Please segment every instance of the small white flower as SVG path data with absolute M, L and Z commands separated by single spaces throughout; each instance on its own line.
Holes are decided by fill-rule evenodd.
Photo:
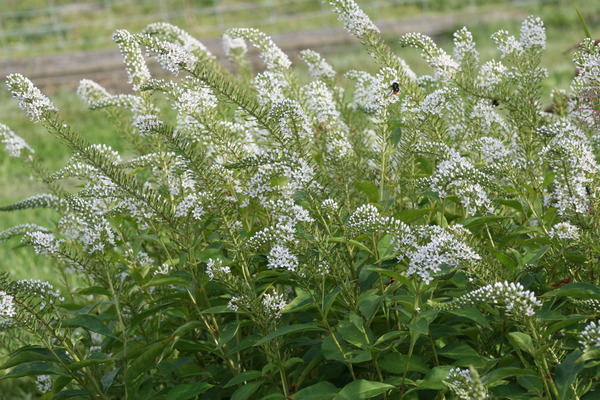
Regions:
M 5 319 L 9 318 L 13 318 L 16 314 L 14 303 L 14 296 L 10 295 L 3 291 L 0 291 L 0 317 Z
M 36 87 L 35 87 L 31 81 L 20 74 L 16 73 L 7 76 L 6 82 L 11 94 L 18 102 L 19 107 L 29 115 L 30 119 L 34 122 L 40 122 L 43 118 L 44 114 L 54 111 L 58 111 L 58 108 Z
M 596 322 L 593 321 L 588 324 L 580 334 L 579 337 L 580 338 L 579 342 L 585 350 L 583 351 L 587 351 L 592 348 L 600 346 L 600 321 Z
M 40 375 L 36 377 L 36 383 L 38 390 L 42 392 L 43 393 L 49 393 L 52 389 L 52 381 L 50 375 Z
M 274 245 L 267 257 L 268 261 L 267 267 L 271 269 L 286 269 L 294 273 L 299 264 L 297 256 L 292 253 L 288 248 L 281 245 Z
M 556 237 L 560 239 L 570 239 L 577 240 L 580 236 L 578 227 L 574 226 L 567 222 L 563 222 L 557 224 L 553 226 L 549 232 L 549 236 L 552 238 Z

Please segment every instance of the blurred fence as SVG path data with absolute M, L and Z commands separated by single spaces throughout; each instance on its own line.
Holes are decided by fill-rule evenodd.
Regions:
M 4 5 L 0 5 L 0 58 L 11 58 L 78 50 L 87 50 L 105 48 L 111 43 L 111 36 L 114 30 L 122 28 L 137 32 L 149 23 L 159 21 L 169 22 L 181 27 L 202 40 L 219 36 L 229 27 L 256 27 L 272 35 L 287 32 L 294 32 L 340 24 L 335 22 L 336 17 L 327 1 L 312 0 L 112 0 L 3 0 Z M 478 9 L 488 7 L 501 8 L 561 1 L 554 0 L 356 0 L 370 17 L 377 21 L 405 19 L 418 16 Z

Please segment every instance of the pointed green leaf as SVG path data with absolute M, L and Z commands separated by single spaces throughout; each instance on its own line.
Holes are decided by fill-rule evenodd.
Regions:
M 530 355 L 535 355 L 535 348 L 533 344 L 532 338 L 528 335 L 524 333 L 520 332 L 511 332 L 508 334 L 508 338 L 512 345 L 517 349 L 524 351 Z
M 338 392 L 339 389 L 334 385 L 327 381 L 323 381 L 308 387 L 302 389 L 296 393 L 291 396 L 293 400 L 329 400 L 333 399 Z
M 266 336 L 262 339 L 255 343 L 254 346 L 258 346 L 263 344 L 275 338 L 292 333 L 298 332 L 302 332 L 318 330 L 322 330 L 324 329 L 315 323 L 307 323 L 301 324 L 291 325 L 278 329 L 274 332 Z
M 586 299 L 600 299 L 600 287 L 592 284 L 586 283 L 571 283 L 560 287 L 560 288 L 545 293 L 540 296 L 543 297 L 561 297 L 566 296 L 575 298 Z
M 261 380 L 259 381 L 254 381 L 242 386 L 235 391 L 231 396 L 231 400 L 245 400 L 251 397 L 260 387 L 265 381 Z
M 359 379 L 348 384 L 341 389 L 339 393 L 335 396 L 334 400 L 349 400 L 368 399 L 387 392 L 395 388 L 393 387 L 395 386 L 384 383 Z
M 62 323 L 62 327 L 81 327 L 85 329 L 89 330 L 114 339 L 119 340 L 119 337 L 114 334 L 97 316 L 85 314 L 83 314 L 75 317 Z
M 236 375 L 227 382 L 224 386 L 224 388 L 227 388 L 238 384 L 247 381 L 251 381 L 258 378 L 262 377 L 262 372 L 257 370 L 249 370 Z
M 188 400 L 192 398 L 196 398 L 200 394 L 214 386 L 205 382 L 195 382 L 197 383 L 185 384 L 180 384 L 172 388 L 167 395 L 166 400 Z
M 25 376 L 35 376 L 47 374 L 54 374 L 58 375 L 69 376 L 67 372 L 60 368 L 52 364 L 44 362 L 27 362 L 19 365 L 12 369 L 9 373 L 4 376 L 0 377 L 0 379 L 13 378 Z

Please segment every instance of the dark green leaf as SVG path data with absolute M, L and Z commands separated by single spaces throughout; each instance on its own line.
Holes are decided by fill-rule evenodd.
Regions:
M 226 388 L 242 383 L 246 381 L 250 381 L 261 377 L 262 376 L 262 372 L 257 370 L 249 370 L 236 375 L 227 382 L 224 386 Z
M 508 338 L 511 343 L 516 349 L 524 351 L 530 355 L 535 355 L 535 350 L 532 339 L 529 335 L 521 332 L 511 332 L 508 334 Z
M 324 329 L 317 324 L 313 323 L 307 323 L 301 324 L 292 325 L 277 329 L 276 331 L 266 336 L 254 344 L 254 346 L 258 346 L 263 344 L 275 338 L 292 333 L 299 332 L 304 332 L 318 330 L 322 330 Z
M 0 368 L 1 369 L 5 369 L 13 367 L 17 365 L 29 362 L 40 361 L 57 362 L 59 361 L 53 353 L 49 349 L 40 347 L 26 346 L 16 351 Z M 64 354 L 64 350 L 58 350 L 56 354 Z
M 209 389 L 214 386 L 205 382 L 195 382 L 197 383 L 185 384 L 180 384 L 172 388 L 167 395 L 166 400 L 188 400 L 195 397 Z
M 395 386 L 384 383 L 359 379 L 344 386 L 335 397 L 334 400 L 348 400 L 369 399 L 380 394 L 382 394 L 394 388 Z
M 70 376 L 66 371 L 52 364 L 44 362 L 27 362 L 19 365 L 12 369 L 9 373 L 4 376 L 0 377 L 0 379 L 21 377 L 24 376 L 35 376 L 47 374 L 53 374 L 66 376 Z
M 379 200 L 379 187 L 371 181 L 364 180 L 362 181 L 358 181 L 354 183 L 354 188 L 366 195 L 370 203 L 377 203 Z
M 592 284 L 586 283 L 572 283 L 562 286 L 555 290 L 544 293 L 541 297 L 561 297 L 566 296 L 575 298 L 586 299 L 600 299 L 600 287 Z
M 493 386 L 493 384 L 501 380 L 514 376 L 538 376 L 535 372 L 528 369 L 510 368 L 499 368 L 501 369 L 494 370 L 487 374 L 481 377 L 482 382 L 488 386 Z
M 392 374 L 399 375 L 403 375 L 405 371 L 412 371 L 424 374 L 428 373 L 430 369 L 421 357 L 413 354 L 410 358 L 406 355 L 395 352 L 387 354 L 378 362 L 381 369 Z
M 576 377 L 584 368 L 584 363 L 578 360 L 582 354 L 580 350 L 575 350 L 566 357 L 563 362 L 555 367 L 555 381 L 559 394 L 559 398 L 566 399 L 575 397 L 571 387 Z
M 231 400 L 245 400 L 249 398 L 257 391 L 264 382 L 264 380 L 257 381 L 251 382 L 237 389 L 231 396 Z
M 62 326 L 67 327 L 81 327 L 90 331 L 98 333 L 102 335 L 110 337 L 114 339 L 119 340 L 118 336 L 113 333 L 97 316 L 91 315 L 83 314 L 75 317 L 62 323 Z
M 324 381 L 305 388 L 299 391 L 291 396 L 293 400 L 330 400 L 334 398 L 338 391 L 337 387 L 328 381 Z
M 81 390 L 65 390 L 55 394 L 52 398 L 52 400 L 60 400 L 72 398 L 78 396 L 82 396 L 89 397 L 89 393 L 85 391 Z
M 448 311 L 451 314 L 467 318 L 472 320 L 478 324 L 488 329 L 492 329 L 485 315 L 482 314 L 477 308 L 473 307 L 469 307 L 460 309 Z

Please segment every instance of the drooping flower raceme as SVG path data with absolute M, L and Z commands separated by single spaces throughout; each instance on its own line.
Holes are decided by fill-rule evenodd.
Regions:
M 265 62 L 267 70 L 280 71 L 286 70 L 291 66 L 291 62 L 288 57 L 272 40 L 269 36 L 257 29 L 251 28 L 234 28 L 227 31 L 227 35 L 233 39 L 241 38 L 249 41 L 261 50 L 260 58 Z
M 577 240 L 580 235 L 578 227 L 574 226 L 567 222 L 562 222 L 553 226 L 549 232 L 549 236 L 552 238 L 566 239 L 570 239 Z
M 587 189 L 600 169 L 586 135 L 581 129 L 565 121 L 560 121 L 555 124 L 543 127 L 537 132 L 541 135 L 550 138 L 549 142 L 542 150 L 542 154 L 552 169 L 555 175 L 552 191 L 547 198 L 547 204 L 555 207 L 561 217 L 565 217 L 572 213 L 583 214 L 588 212 L 590 203 L 590 197 Z
M 592 348 L 600 346 L 600 321 L 592 321 L 582 331 L 579 336 L 579 343 L 583 346 L 584 351 L 588 351 Z
M 28 145 L 24 139 L 17 135 L 7 126 L 3 124 L 0 124 L 0 140 L 4 145 L 6 151 L 10 157 L 21 157 L 22 152 L 32 154 L 34 153 L 34 150 Z
M 449 310 L 467 307 L 484 303 L 490 303 L 496 305 L 503 305 L 506 312 L 517 317 L 530 317 L 534 315 L 536 307 L 541 307 L 542 303 L 538 300 L 533 292 L 524 289 L 523 285 L 519 283 L 505 281 L 492 284 L 486 285 L 450 302 L 444 303 L 439 303 L 431 302 L 431 306 L 444 310 Z
M 329 3 L 334 6 L 335 13 L 338 13 L 338 19 L 344 22 L 344 25 L 347 31 L 360 38 L 370 33 L 378 33 L 380 32 L 379 28 L 375 25 L 364 11 L 358 6 L 354 0 L 333 0 Z
M 7 76 L 6 82 L 11 94 L 18 102 L 19 107 L 24 111 L 25 111 L 31 120 L 36 123 L 41 121 L 45 113 L 58 111 L 58 108 L 36 87 L 35 87 L 31 81 L 20 74 L 16 73 Z
M 124 60 L 126 69 L 128 74 L 128 82 L 133 84 L 134 91 L 142 84 L 151 78 L 150 72 L 144 59 L 139 45 L 134 36 L 126 30 L 117 30 L 113 35 L 113 40 L 119 47 Z
M 435 275 L 441 271 L 441 265 L 446 264 L 451 266 L 468 265 L 478 262 L 481 258 L 478 254 L 465 243 L 463 239 L 471 234 L 466 229 L 459 225 L 455 225 L 446 229 L 436 226 L 422 226 L 415 230 L 416 241 L 412 248 L 397 258 L 401 261 L 406 257 L 410 266 L 405 274 L 408 276 L 415 274 L 421 278 L 425 284 L 429 284 L 433 280 Z
M 316 80 L 323 80 L 325 81 L 334 79 L 336 72 L 333 68 L 321 55 L 314 51 L 310 50 L 302 50 L 300 53 L 300 57 L 308 66 L 308 71 L 312 78 Z
M 444 382 L 454 393 L 459 399 L 466 400 L 481 400 L 488 399 L 489 395 L 478 374 L 474 369 L 470 369 L 452 368 Z
M 9 318 L 13 318 L 16 314 L 14 302 L 14 297 L 11 295 L 3 291 L 0 291 L 0 318 L 6 319 Z

